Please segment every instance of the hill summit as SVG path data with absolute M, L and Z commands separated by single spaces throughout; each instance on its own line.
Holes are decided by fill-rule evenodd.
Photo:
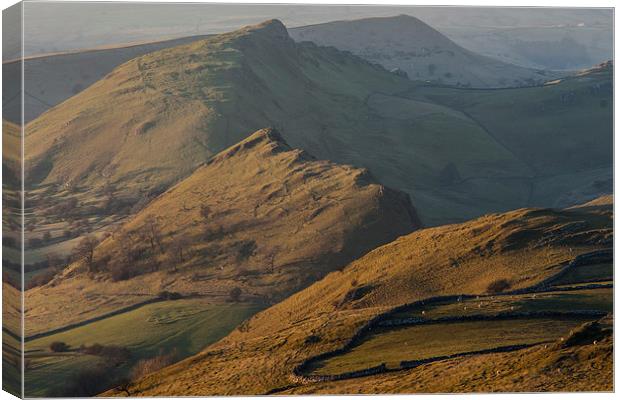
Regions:
M 262 129 L 215 156 L 187 178 L 160 196 L 96 248 L 92 257 L 75 262 L 48 284 L 28 291 L 28 335 L 90 318 L 155 297 L 162 291 L 172 291 L 187 295 L 204 295 L 216 302 L 227 301 L 233 288 L 244 301 L 260 304 L 270 304 L 308 285 L 374 248 L 421 226 L 407 194 L 379 185 L 366 170 L 316 159 L 304 151 L 290 148 L 275 129 Z
M 534 205 L 549 206 L 556 202 L 560 191 L 546 192 L 552 186 L 540 181 L 548 176 L 537 171 L 538 165 L 553 163 L 553 172 L 567 176 L 576 173 L 591 181 L 586 169 L 606 162 L 610 153 L 607 141 L 612 132 L 605 121 L 611 110 L 610 74 L 591 74 L 578 81 L 568 78 L 552 86 L 486 91 L 419 84 L 347 52 L 309 42 L 295 43 L 278 20 L 271 21 L 140 56 L 124 64 L 82 92 L 46 112 L 26 126 L 26 180 L 34 186 L 71 187 L 74 196 L 87 197 L 98 190 L 127 206 L 141 205 L 185 177 L 217 153 L 244 139 L 244 135 L 267 126 L 276 127 L 292 147 L 302 149 L 322 159 L 367 168 L 382 183 L 410 194 L 425 225 L 437 225 L 466 220 L 486 213 Z M 540 156 L 540 140 L 549 140 L 557 144 Z M 442 51 L 448 66 L 459 60 Z M 532 114 L 541 120 L 533 130 L 530 123 Z M 587 139 L 582 133 L 585 126 L 595 139 Z M 580 157 L 564 158 L 565 150 Z M 378 19 L 377 23 L 388 24 L 390 19 Z M 555 150 L 559 162 L 547 152 Z
M 320 45 L 333 46 L 339 49 L 349 51 L 369 61 L 380 64 L 391 70 L 395 69 L 405 72 L 410 79 L 430 81 L 438 83 L 468 87 L 504 87 L 530 85 L 543 82 L 556 75 L 552 73 L 517 66 L 475 53 L 460 46 L 441 33 L 418 18 L 406 14 L 392 17 L 381 17 L 347 21 L 336 21 L 291 29 L 291 34 L 294 39 L 300 41 L 311 41 Z

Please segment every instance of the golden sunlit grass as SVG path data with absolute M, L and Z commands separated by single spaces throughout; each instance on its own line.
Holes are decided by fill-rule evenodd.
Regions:
M 155 297 L 161 291 L 175 291 L 185 295 L 195 293 L 207 295 L 216 303 L 228 302 L 230 291 L 237 287 L 243 300 L 263 304 L 271 304 L 304 287 L 373 248 L 419 227 L 415 212 L 404 194 L 379 185 L 364 170 L 317 160 L 306 153 L 289 148 L 276 131 L 265 129 L 223 152 L 188 178 L 156 199 L 99 246 L 94 253 L 94 262 L 111 257 L 99 272 L 88 272 L 85 262 L 73 263 L 47 285 L 27 291 L 26 334 L 30 335 L 102 315 Z M 127 263 L 125 250 L 127 246 L 134 248 L 146 247 L 139 259 Z M 156 236 L 149 236 L 159 243 L 152 249 L 143 231 L 154 228 Z M 120 278 L 111 272 L 123 267 Z
M 191 381 L 191 392 L 203 395 L 263 393 L 291 385 L 289 375 L 295 366 L 307 358 L 342 347 L 367 320 L 391 308 L 437 295 L 485 294 L 490 283 L 500 279 L 507 279 L 512 289 L 529 287 L 559 272 L 562 264 L 571 260 L 578 254 L 602 247 L 596 245 L 567 247 L 559 240 L 540 247 L 535 244 L 549 232 L 557 232 L 558 228 L 575 221 L 587 221 L 581 228 L 594 236 L 611 228 L 608 211 L 597 209 L 578 209 L 570 211 L 519 210 L 503 214 L 489 215 L 467 223 L 417 231 L 372 251 L 340 272 L 333 272 L 319 282 L 255 316 L 247 323 L 202 353 L 135 384 L 132 388 L 136 395 L 185 394 Z M 480 390 L 486 387 L 504 388 L 502 381 L 495 386 L 472 382 L 461 389 L 427 381 L 419 384 L 420 390 L 438 391 Z M 531 385 L 540 385 L 539 390 L 556 387 L 565 375 L 546 374 Z M 512 355 L 488 355 L 478 359 L 485 371 L 489 368 L 486 360 L 499 360 L 507 365 L 518 360 Z M 378 378 L 355 379 L 355 384 L 362 382 L 361 392 L 372 393 L 378 382 L 390 380 L 382 376 Z M 358 393 L 348 385 L 324 383 L 325 390 L 341 387 L 343 392 Z M 392 386 L 385 384 L 386 391 L 407 391 L 412 385 Z M 321 385 L 310 385 L 308 390 L 321 391 Z M 571 234 L 562 233 L 556 237 L 568 240 Z M 607 363 L 602 358 L 591 363 Z M 473 371 L 479 367 L 469 364 Z M 462 378 L 460 374 L 450 383 Z M 599 374 L 596 369 L 589 374 Z M 527 386 L 533 391 L 537 386 Z M 605 352 L 596 354 L 607 357 Z
M 568 333 L 570 329 L 582 324 L 588 318 L 541 318 L 539 319 L 517 319 L 490 321 L 471 321 L 424 325 L 378 331 L 360 345 L 343 355 L 334 357 L 309 367 L 311 374 L 339 374 L 374 367 L 384 363 L 389 368 L 400 368 L 400 361 L 409 361 L 448 356 L 455 354 L 492 349 L 497 347 L 532 344 L 555 340 L 559 337 Z

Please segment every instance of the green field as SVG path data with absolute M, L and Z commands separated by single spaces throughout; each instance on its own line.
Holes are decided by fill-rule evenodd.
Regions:
M 128 347 L 132 354 L 130 364 L 138 360 L 175 350 L 179 359 L 195 354 L 210 344 L 222 338 L 241 322 L 258 311 L 259 307 L 247 304 L 232 304 L 218 305 L 208 304 L 204 299 L 184 299 L 150 304 L 138 309 L 53 335 L 37 339 L 26 343 L 27 359 L 30 359 L 30 367 L 26 373 L 26 395 L 31 396 L 43 396 L 51 390 L 61 386 L 75 372 L 95 365 L 98 361 L 98 357 L 85 355 L 72 351 L 65 353 L 49 353 L 49 346 L 52 342 L 63 341 L 76 350 L 81 344 L 90 345 L 95 343 Z M 127 371 L 131 365 L 124 365 L 123 369 Z
M 378 331 L 361 344 L 345 354 L 334 357 L 316 365 L 312 372 L 314 374 L 336 374 L 373 367 L 385 363 L 390 368 L 398 367 L 401 361 L 416 360 L 482 350 L 503 346 L 536 343 L 555 340 L 567 333 L 573 328 L 583 323 L 587 319 L 545 318 L 543 319 L 518 319 L 491 321 L 478 321 L 423 325 Z
M 21 365 L 20 348 L 21 346 L 19 341 L 13 336 L 4 331 L 2 333 L 2 379 L 3 389 L 17 396 L 21 393 L 21 374 L 19 365 Z
M 569 291 L 553 291 L 541 293 L 503 296 L 482 296 L 457 302 L 451 301 L 440 302 L 427 305 L 418 305 L 410 309 L 394 315 L 394 319 L 414 317 L 428 318 L 429 319 L 452 316 L 485 315 L 491 315 L 508 312 L 521 312 L 554 311 L 563 312 L 591 310 L 613 311 L 613 288 L 602 288 L 600 289 L 589 289 Z
M 609 263 L 605 263 L 601 264 L 585 265 L 572 268 L 558 280 L 553 282 L 553 286 L 559 286 L 577 283 L 600 282 L 613 280 L 613 264 Z

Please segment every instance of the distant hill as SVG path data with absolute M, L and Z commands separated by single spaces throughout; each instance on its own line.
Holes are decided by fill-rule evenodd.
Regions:
M 24 70 L 24 121 L 28 123 L 49 109 L 75 95 L 102 78 L 119 65 L 135 57 L 154 51 L 198 40 L 207 36 L 194 36 L 182 38 L 149 43 L 79 51 L 56 54 L 42 55 L 25 59 L 23 64 Z M 5 79 L 5 84 L 3 90 L 3 118 L 16 123 L 21 123 L 21 108 L 20 85 L 21 63 L 12 61 L 2 63 L 3 75 Z
M 269 22 L 141 56 L 124 64 L 82 92 L 55 107 L 26 126 L 27 174 L 30 184 L 69 186 L 85 195 L 97 188 L 107 188 L 129 198 L 139 198 L 140 193 L 159 192 L 185 177 L 211 156 L 242 139 L 244 134 L 268 126 L 276 126 L 289 143 L 323 159 L 368 168 L 382 183 L 409 193 L 425 226 L 462 221 L 487 213 L 529 206 L 576 205 L 608 191 L 611 156 L 611 65 L 552 85 L 516 89 L 486 90 L 440 87 L 413 82 L 343 51 L 310 43 L 295 44 L 280 21 Z M 541 143 L 554 143 L 549 153 Z
M 237 300 L 266 305 L 278 301 L 378 246 L 421 227 L 407 194 L 381 186 L 365 170 L 316 160 L 306 152 L 290 148 L 275 130 L 263 129 L 217 155 L 187 178 L 155 200 L 95 249 L 92 263 L 81 261 L 72 264 L 47 285 L 27 291 L 27 335 L 82 321 L 155 297 L 162 291 L 180 292 L 183 296 L 204 294 L 217 303 L 229 301 L 231 290 L 239 290 Z
M 578 255 L 608 247 L 613 240 L 612 209 L 608 206 L 597 210 L 569 210 L 523 209 L 501 214 L 489 215 L 466 223 L 420 230 L 376 249 L 350 264 L 341 271 L 332 273 L 320 281 L 255 316 L 221 341 L 207 348 L 200 354 L 145 378 L 131 387 L 133 395 L 183 394 L 195 395 L 277 393 L 297 392 L 302 393 L 374 393 L 378 384 L 390 392 L 476 390 L 496 391 L 506 387 L 508 377 L 522 374 L 529 370 L 555 364 L 545 355 L 562 353 L 562 348 L 552 344 L 532 348 L 525 359 L 536 360 L 534 365 L 517 362 L 522 352 L 456 358 L 396 373 L 406 384 L 390 385 L 392 373 L 332 382 L 295 380 L 292 376 L 293 368 L 313 356 L 341 348 L 370 320 L 390 310 L 423 300 L 414 320 L 424 316 L 419 310 L 432 310 L 435 296 L 454 296 L 452 312 L 460 315 L 481 313 L 489 304 L 484 297 L 495 282 L 504 281 L 509 290 L 524 289 L 550 280 Z M 591 351 L 597 367 L 590 369 L 580 362 L 554 367 L 557 373 L 536 375 L 539 382 L 527 380 L 518 390 L 540 390 L 584 385 L 601 391 L 610 386 L 610 345 L 597 352 L 591 347 L 575 347 L 575 351 Z M 494 378 L 475 381 L 452 375 L 454 363 L 477 372 L 480 366 L 493 373 Z M 451 375 L 450 380 L 438 380 L 424 373 L 429 368 L 440 376 Z M 587 372 L 577 380 L 570 373 L 574 367 Z M 461 303 L 460 295 L 472 295 L 471 303 Z M 421 346 L 425 344 L 400 342 L 399 346 Z M 560 303 L 551 303 L 552 310 L 556 310 Z M 511 309 L 520 308 L 520 298 Z M 467 312 L 467 304 L 476 308 Z M 502 296 L 510 301 L 515 296 Z M 489 342 L 488 347 L 499 346 Z M 577 344 L 592 345 L 584 341 Z
M 422 101 L 432 101 L 463 112 L 481 126 L 500 144 L 528 166 L 529 179 L 511 178 L 510 189 L 522 188 L 514 194 L 522 197 L 525 206 L 551 206 L 561 208 L 582 203 L 613 191 L 612 171 L 613 157 L 610 151 L 613 139 L 612 128 L 612 112 L 613 106 L 612 91 L 613 62 L 607 62 L 569 77 L 553 81 L 541 87 L 499 90 L 463 90 L 428 86 L 414 90 L 402 95 Z M 490 182 L 483 175 L 461 180 L 460 185 L 486 185 Z
M 444 84 L 468 87 L 511 87 L 537 84 L 556 76 L 554 73 L 520 67 L 474 53 L 458 45 L 438 31 L 417 18 L 407 15 L 400 15 L 395 17 L 370 18 L 351 21 L 338 21 L 290 29 L 291 37 L 298 41 L 311 41 L 320 45 L 333 46 L 339 49 L 349 51 L 369 61 L 380 64 L 390 70 L 395 69 L 405 72 L 410 79 L 429 81 Z

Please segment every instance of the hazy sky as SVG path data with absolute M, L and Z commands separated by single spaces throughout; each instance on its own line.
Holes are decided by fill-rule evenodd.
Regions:
M 355 19 L 372 16 L 413 15 L 450 35 L 458 35 L 459 29 L 498 29 L 533 26 L 544 27 L 563 25 L 605 26 L 612 30 L 612 10 L 596 9 L 500 8 L 447 7 L 316 5 L 198 4 L 128 3 L 74 3 L 26 2 L 24 6 L 25 36 L 24 43 L 26 55 L 98 47 L 107 45 L 228 31 L 236 29 L 241 26 L 273 18 L 281 19 L 288 27 L 292 27 L 344 19 Z M 8 46 L 4 53 L 5 59 L 15 57 L 16 46 Z
M 586 29 L 594 27 L 608 31 L 610 38 L 613 24 L 611 9 L 510 8 L 451 7 L 317 5 L 212 4 L 111 3 L 84 3 L 24 2 L 24 46 L 26 55 L 83 49 L 118 44 L 147 41 L 200 34 L 226 32 L 247 25 L 278 17 L 288 28 L 337 20 L 405 14 L 416 16 L 458 42 L 464 35 L 489 30 L 536 27 L 578 26 Z M 10 27 L 18 28 L 16 24 L 9 24 L 6 10 L 3 16 L 5 37 L 3 56 L 5 60 L 18 57 L 19 51 L 18 36 L 9 34 Z

